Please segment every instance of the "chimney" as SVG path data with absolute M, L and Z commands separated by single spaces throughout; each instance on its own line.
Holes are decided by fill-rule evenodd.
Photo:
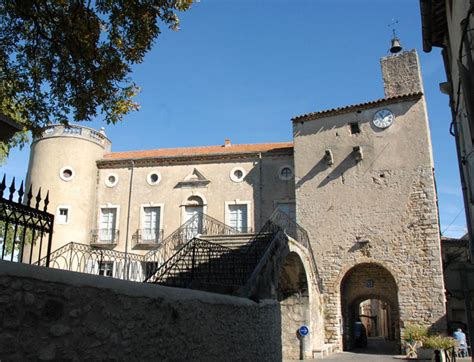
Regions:
M 385 98 L 403 95 L 411 93 L 423 92 L 423 88 L 419 64 L 418 56 L 415 50 L 411 50 L 381 58 L 381 63 L 384 86 Z
M 227 147 L 230 147 L 231 146 L 231 142 L 229 138 L 226 138 L 225 141 L 225 145 L 223 146 Z

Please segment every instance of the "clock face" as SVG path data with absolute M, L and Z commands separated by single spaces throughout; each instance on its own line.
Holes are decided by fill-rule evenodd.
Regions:
M 390 110 L 384 109 L 376 112 L 373 118 L 373 124 L 377 127 L 381 129 L 383 129 L 387 128 L 392 125 L 395 119 L 395 116 Z

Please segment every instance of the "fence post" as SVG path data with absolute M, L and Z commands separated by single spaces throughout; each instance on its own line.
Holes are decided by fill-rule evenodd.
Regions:
M 51 228 L 49 233 L 48 240 L 47 252 L 46 261 L 46 267 L 49 267 L 50 263 L 50 257 L 52 245 L 52 238 L 53 234 L 52 232 L 52 228 Z M 54 222 L 54 218 L 51 224 L 52 226 Z
M 196 245 L 196 241 L 194 238 L 193 244 L 192 257 L 192 261 L 191 278 L 191 282 L 194 278 L 194 274 L 195 262 L 195 251 Z

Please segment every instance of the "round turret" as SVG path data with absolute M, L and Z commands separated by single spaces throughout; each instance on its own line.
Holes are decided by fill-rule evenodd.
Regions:
M 27 177 L 28 188 L 31 183 L 36 190 L 39 186 L 45 191 L 50 190 L 50 203 L 48 210 L 55 215 L 52 251 L 72 241 L 89 244 L 91 235 L 91 227 L 94 217 L 96 198 L 97 160 L 101 159 L 105 153 L 110 152 L 111 143 L 103 130 L 97 131 L 87 127 L 75 126 L 51 125 L 46 128 L 40 136 L 35 138 L 32 143 Z

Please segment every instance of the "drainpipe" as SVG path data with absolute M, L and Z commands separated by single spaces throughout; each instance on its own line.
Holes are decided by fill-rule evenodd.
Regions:
M 130 180 L 129 187 L 128 204 L 127 217 L 126 230 L 125 251 L 125 261 L 124 270 L 125 276 L 124 274 L 125 280 L 129 280 L 128 255 L 128 244 L 129 236 L 130 216 L 131 202 L 133 181 L 134 169 L 135 164 L 133 160 L 129 160 L 131 161 L 131 167 Z

